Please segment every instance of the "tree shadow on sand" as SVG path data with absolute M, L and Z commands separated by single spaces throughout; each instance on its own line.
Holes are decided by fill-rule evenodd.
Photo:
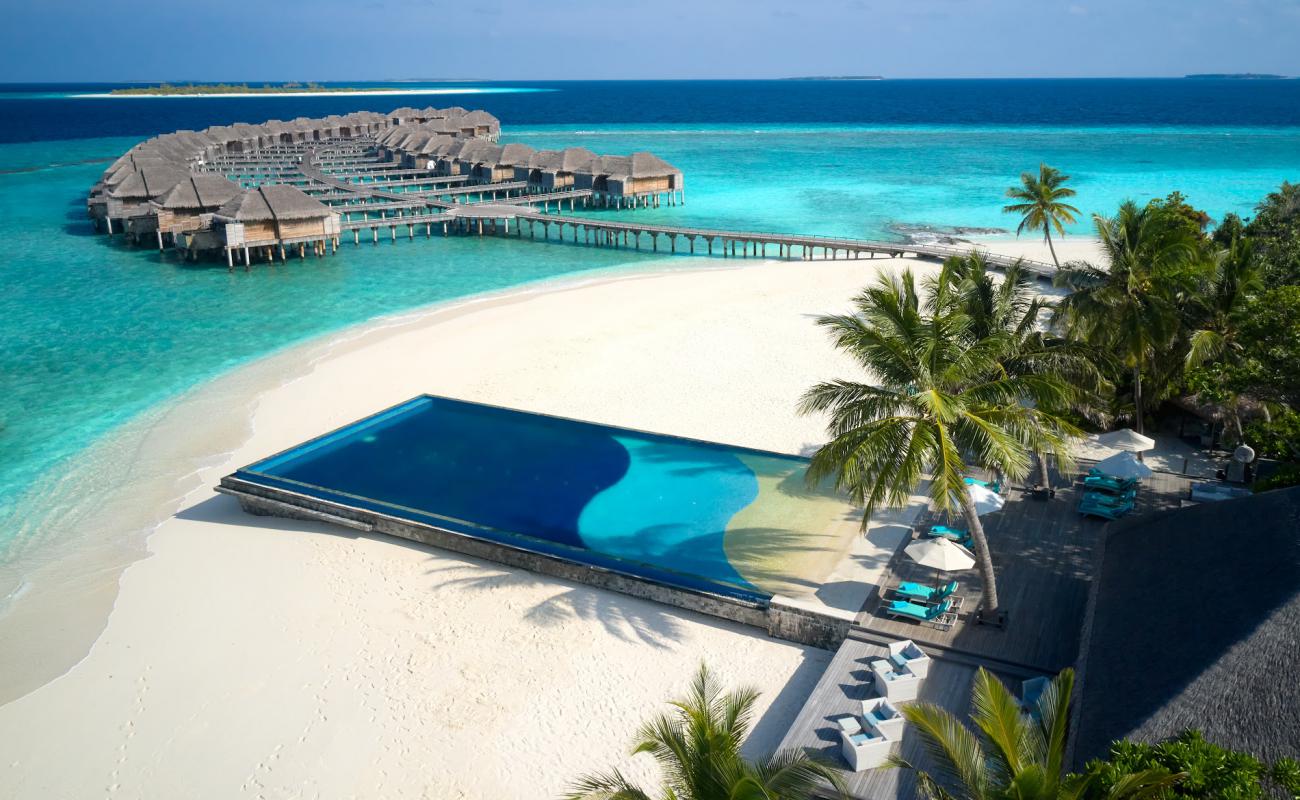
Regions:
M 677 617 L 690 612 L 592 587 L 571 584 L 567 581 L 451 554 L 471 563 L 436 566 L 425 572 L 437 580 L 437 588 L 465 588 L 489 591 L 514 587 L 553 587 L 559 591 L 528 609 L 523 616 L 526 621 L 544 626 L 554 626 L 573 619 L 598 622 L 611 635 L 625 642 L 640 642 L 661 649 L 669 649 L 681 639 L 682 627 Z

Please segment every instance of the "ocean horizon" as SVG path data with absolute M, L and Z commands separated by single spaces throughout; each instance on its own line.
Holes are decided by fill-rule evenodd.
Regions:
M 1245 215 L 1282 181 L 1300 179 L 1300 82 L 1160 79 L 518 82 L 426 86 L 439 103 L 483 108 L 502 118 L 503 139 L 543 148 L 584 145 L 604 154 L 651 150 L 684 170 L 687 205 L 632 212 L 659 223 L 892 239 L 906 229 L 1012 229 L 1015 221 L 1000 212 L 1003 190 L 1043 161 L 1071 175 L 1084 216 L 1068 233 L 1087 236 L 1089 213 L 1110 213 L 1125 198 L 1143 202 L 1178 190 L 1217 219 L 1228 213 Z M 68 508 L 78 491 L 68 484 L 83 454 L 123 426 L 205 382 L 287 347 L 386 315 L 540 281 L 663 266 L 662 255 L 502 240 L 440 239 L 342 247 L 336 256 L 228 273 L 222 266 L 185 264 L 172 255 L 95 235 L 85 214 L 85 193 L 109 162 L 141 138 L 178 129 L 430 104 L 429 94 L 152 98 L 147 105 L 73 95 L 126 84 L 0 85 L 0 230 L 8 250 L 0 275 L 0 544 L 0 599 L 23 584 L 17 554 L 31 554 L 69 525 L 86 525 L 92 508 Z M 670 264 L 696 268 L 712 262 L 679 257 Z

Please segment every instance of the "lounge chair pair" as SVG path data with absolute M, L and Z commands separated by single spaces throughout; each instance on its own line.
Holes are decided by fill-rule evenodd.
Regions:
M 900 598 L 915 603 L 930 605 L 940 603 L 953 595 L 959 587 L 958 582 L 952 581 L 941 587 L 934 587 L 914 582 L 903 581 L 892 591 Z
M 974 544 L 971 535 L 965 530 L 953 528 L 943 525 L 932 525 L 925 533 L 926 536 L 933 538 L 945 538 L 956 543 L 969 548 Z
M 942 630 L 949 630 L 956 621 L 956 616 L 953 612 L 953 600 L 949 598 L 934 606 L 926 606 L 903 600 L 892 601 L 885 605 L 882 610 L 889 618 L 906 619 L 923 624 L 927 624 Z

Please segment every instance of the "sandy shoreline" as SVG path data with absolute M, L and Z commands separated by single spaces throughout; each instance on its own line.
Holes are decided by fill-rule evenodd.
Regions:
M 845 310 L 850 297 L 882 269 L 934 270 L 933 263 L 896 260 L 749 263 L 588 281 L 416 312 L 286 351 L 220 380 L 180 408 L 157 446 L 205 417 L 223 420 L 193 447 L 211 449 L 178 507 L 148 539 L 149 556 L 125 570 L 108 623 L 86 657 L 66 674 L 0 709 L 0 740 L 9 743 L 0 788 L 13 797 L 109 795 L 262 796 L 553 796 L 578 773 L 617 765 L 646 778 L 646 763 L 625 756 L 628 737 L 705 660 L 729 683 L 751 683 L 764 691 L 754 749 L 772 747 L 830 655 L 665 607 L 392 541 L 311 524 L 249 517 L 210 487 L 233 468 L 422 391 L 771 450 L 798 452 L 822 440 L 822 421 L 794 416 L 793 403 L 811 381 L 853 372 L 810 322 L 816 314 Z M 1041 257 L 1041 245 L 998 239 L 989 249 Z M 1092 245 L 1072 239 L 1057 248 L 1063 259 L 1080 257 Z

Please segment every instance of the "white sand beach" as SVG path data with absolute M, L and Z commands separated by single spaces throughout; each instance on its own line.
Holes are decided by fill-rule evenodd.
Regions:
M 190 491 L 148 540 L 148 556 L 123 571 L 111 616 L 88 655 L 67 673 L 0 708 L 0 795 L 15 798 L 113 797 L 266 798 L 315 797 L 554 798 L 579 774 L 617 766 L 641 781 L 655 777 L 649 758 L 626 756 L 637 726 L 682 690 L 704 661 L 729 685 L 750 684 L 763 691 L 751 751 L 766 751 L 778 741 L 832 654 L 703 616 L 406 543 L 313 523 L 250 516 L 212 489 L 220 477 L 249 462 L 422 392 L 784 452 L 802 452 L 824 439 L 822 420 L 795 415 L 796 399 L 814 381 L 854 373 L 812 322 L 816 315 L 847 310 L 850 298 L 881 270 L 934 271 L 936 264 L 910 259 L 829 262 L 698 262 L 699 269 L 600 279 L 435 308 L 296 348 L 248 369 L 237 393 L 220 381 L 187 401 L 220 426 L 192 434 L 211 450 Z M 1041 244 L 1009 240 L 989 240 L 989 249 L 1047 258 Z M 1092 256 L 1094 242 L 1072 238 L 1056 246 L 1062 260 Z M 139 456 L 167 460 L 166 440 Z M 5 669 L 38 669 L 11 656 Z

